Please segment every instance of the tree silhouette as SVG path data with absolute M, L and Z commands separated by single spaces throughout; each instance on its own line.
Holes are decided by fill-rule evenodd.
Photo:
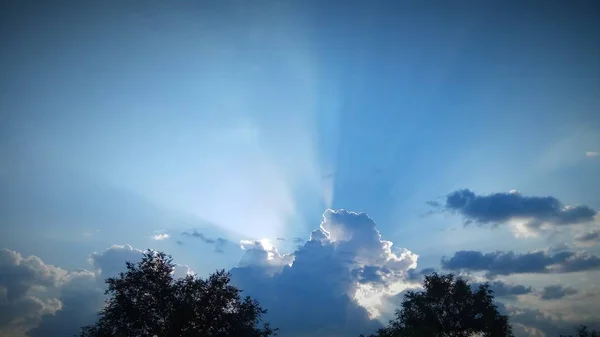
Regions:
M 81 337 L 168 337 L 172 336 L 191 337 L 227 337 L 231 336 L 242 337 L 263 337 L 276 335 L 276 329 L 272 329 L 268 323 L 262 321 L 261 316 L 267 312 L 256 301 L 248 297 L 241 299 L 240 290 L 229 284 L 230 280 L 229 274 L 222 270 L 211 275 L 205 280 L 191 275 L 178 279 L 173 278 L 174 263 L 171 256 L 164 253 L 147 250 L 138 264 L 126 262 L 127 271 L 117 276 L 106 280 L 108 287 L 105 293 L 109 298 L 96 323 L 82 328 Z
M 575 336 L 578 337 L 600 337 L 600 331 L 594 329 L 590 329 L 586 326 L 585 325 L 581 325 L 576 329 L 576 333 Z M 573 335 L 559 335 L 562 337 L 573 337 Z
M 396 310 L 396 317 L 389 325 L 370 337 L 464 337 L 473 336 L 502 337 L 513 336 L 511 327 L 508 322 L 508 317 L 499 313 L 493 302 L 493 295 L 488 284 L 480 285 L 477 289 L 473 289 L 465 280 L 452 274 L 440 275 L 434 273 L 425 277 L 424 291 L 410 291 L 406 293 L 400 309 Z

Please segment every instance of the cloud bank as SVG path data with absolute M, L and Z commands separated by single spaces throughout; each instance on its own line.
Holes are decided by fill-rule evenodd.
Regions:
M 383 239 L 372 219 L 366 213 L 326 210 L 320 225 L 292 253 L 283 253 L 269 240 L 243 240 L 239 243 L 243 253 L 237 267 L 230 270 L 233 283 L 268 309 L 267 319 L 281 329 L 280 337 L 329 336 L 351 336 L 375 331 L 402 301 L 405 290 L 417 288 L 424 276 L 434 272 L 434 268 L 417 269 L 418 255 L 404 248 L 397 248 L 389 241 Z M 22 337 L 67 336 L 76 334 L 81 326 L 92 323 L 103 302 L 104 278 L 116 275 L 125 269 L 125 261 L 138 262 L 143 252 L 129 245 L 114 245 L 103 251 L 89 255 L 90 270 L 67 271 L 47 264 L 35 256 L 25 257 L 14 251 L 2 250 L 0 256 L 0 336 Z M 519 304 L 524 295 L 535 295 L 538 300 L 547 302 L 566 299 L 578 293 L 579 289 L 557 285 L 552 285 L 536 290 L 529 286 L 504 282 L 498 276 L 520 274 L 570 273 L 600 269 L 600 258 L 588 252 L 574 252 L 562 249 L 538 251 L 525 253 L 501 252 L 459 251 L 441 261 L 441 268 L 467 276 L 472 272 L 484 272 L 491 281 L 490 286 L 499 302 Z M 548 333 L 554 327 L 568 328 L 566 320 L 552 317 L 541 311 L 497 303 L 509 314 L 516 330 L 523 335 L 536 331 Z M 193 273 L 187 265 L 177 265 L 173 276 L 180 277 Z M 186 235 L 210 244 L 217 244 L 218 240 L 192 232 Z M 474 288 L 480 284 L 481 279 L 473 276 L 470 280 Z
M 443 258 L 441 262 L 442 267 L 447 270 L 486 271 L 489 277 L 500 275 L 522 274 L 529 273 L 567 273 L 598 270 L 600 269 L 600 257 L 587 252 L 579 252 L 563 251 L 552 253 L 545 251 L 537 251 L 525 253 L 516 253 L 511 251 L 505 252 L 501 251 L 489 253 L 483 253 L 479 251 L 463 251 L 456 252 L 451 258 Z

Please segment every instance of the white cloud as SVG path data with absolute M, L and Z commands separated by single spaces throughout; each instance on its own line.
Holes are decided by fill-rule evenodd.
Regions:
M 189 275 L 193 275 L 194 273 L 191 268 L 187 265 L 181 265 L 177 264 L 174 269 L 172 273 L 173 277 L 176 278 L 181 278 L 185 277 Z
M 118 275 L 121 272 L 125 270 L 124 261 L 136 263 L 141 259 L 143 253 L 140 249 L 136 249 L 129 245 L 113 245 L 103 252 L 99 253 L 95 252 L 90 255 L 89 261 L 96 271 L 97 276 L 101 274 L 104 278 Z
M 164 240 L 168 239 L 170 237 L 169 234 L 164 233 L 160 233 L 153 236 L 152 237 L 153 240 L 158 240 L 156 241 Z
M 590 158 L 600 156 L 600 152 L 594 151 L 588 151 L 590 152 L 586 152 L 586 157 Z

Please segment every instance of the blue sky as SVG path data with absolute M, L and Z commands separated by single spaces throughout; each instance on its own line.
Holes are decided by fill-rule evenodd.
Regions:
M 474 268 L 476 255 L 459 255 L 459 251 L 529 253 L 542 250 L 551 255 L 559 245 L 573 254 L 589 254 L 587 261 L 596 261 L 600 202 L 600 83 L 598 7 L 593 1 L 547 2 L 543 7 L 533 2 L 386 2 L 261 1 L 232 1 L 168 4 L 157 0 L 138 3 L 3 4 L 1 38 L 0 208 L 0 247 L 8 249 L 13 262 L 33 256 L 66 275 L 85 268 L 84 278 L 102 279 L 109 257 L 117 265 L 137 249 L 154 248 L 173 254 L 177 262 L 204 276 L 218 268 L 232 269 L 238 283 L 249 285 L 244 268 L 267 266 L 278 270 L 260 282 L 276 282 L 300 275 L 323 275 L 331 270 L 319 265 L 308 271 L 287 264 L 307 258 L 318 240 L 329 253 L 374 244 L 389 261 L 404 261 L 393 266 L 365 258 L 360 268 L 398 268 L 391 286 L 358 290 L 379 301 L 380 320 L 408 283 L 408 269 L 457 267 L 479 281 L 496 265 Z M 509 271 L 494 280 L 541 289 L 560 284 L 574 300 L 548 301 L 558 289 L 533 290 L 502 302 L 545 315 L 553 320 L 537 321 L 514 312 L 524 331 L 549 331 L 600 317 L 572 317 L 564 313 L 592 310 L 576 296 L 590 297 L 598 267 L 592 263 L 584 270 L 556 272 L 553 281 L 534 267 L 527 272 Z M 74 302 L 59 281 L 49 293 L 22 295 L 50 300 L 28 325 L 0 328 L 23 336 L 51 318 L 61 327 L 57 304 Z M 405 251 L 385 248 L 379 239 L 344 246 L 336 227 L 349 234 L 366 226 Z M 355 299 L 356 285 L 327 285 L 352 296 L 330 302 L 350 306 L 359 317 L 373 302 Z M 282 336 L 301 336 L 302 321 L 274 316 L 274 324 L 281 323 Z M 325 209 L 366 212 L 377 227 L 354 213 L 340 213 L 340 224 L 328 225 Z M 322 334 L 342 335 L 343 319 L 329 318 Z M 322 221 L 331 231 L 327 239 L 309 240 Z M 262 294 L 259 287 L 252 293 L 277 310 L 276 294 Z M 563 206 L 585 207 L 581 217 L 571 217 Z M 451 195 L 470 196 L 464 206 L 452 203 Z M 329 297 L 307 283 L 304 292 Z M 364 330 L 372 329 L 378 321 L 365 319 Z M 279 257 L 260 262 L 262 252 Z

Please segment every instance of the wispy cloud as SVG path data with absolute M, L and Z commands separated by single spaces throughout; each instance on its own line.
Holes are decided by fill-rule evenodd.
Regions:
M 586 152 L 586 157 L 590 158 L 600 156 L 600 152 L 594 151 L 588 151 L 590 152 Z
M 577 244 L 583 246 L 592 246 L 600 242 L 600 230 L 591 230 L 593 231 L 588 231 L 588 232 L 577 235 L 574 239 Z
M 194 238 L 200 239 L 203 243 L 214 245 L 214 251 L 218 253 L 223 253 L 225 247 L 229 242 L 228 240 L 220 237 L 215 238 L 215 239 L 207 237 L 202 233 L 201 233 L 196 230 L 191 231 L 193 232 L 183 232 L 182 235 Z M 184 243 L 180 241 L 179 241 L 182 245 Z

